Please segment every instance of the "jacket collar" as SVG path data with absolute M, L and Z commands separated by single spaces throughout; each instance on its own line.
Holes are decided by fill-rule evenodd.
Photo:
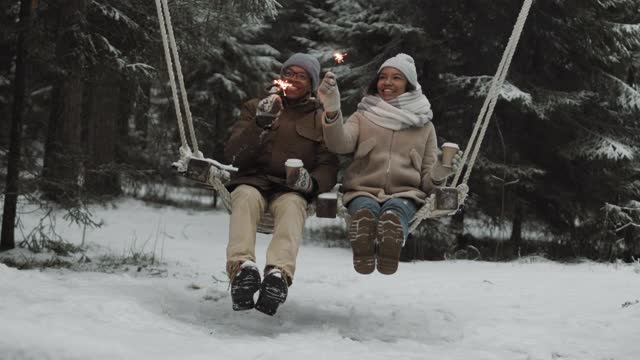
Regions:
M 284 109 L 288 109 L 289 108 L 293 110 L 301 111 L 306 112 L 310 112 L 314 111 L 320 107 L 320 104 L 318 100 L 310 95 L 309 95 L 303 100 L 298 102 L 292 103 L 288 102 L 286 98 L 283 98 Z

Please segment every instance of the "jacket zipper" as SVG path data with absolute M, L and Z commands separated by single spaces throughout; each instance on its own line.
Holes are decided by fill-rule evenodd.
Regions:
M 392 130 L 392 134 L 388 152 L 388 164 L 386 172 L 386 179 L 384 189 L 386 194 L 389 194 L 389 189 L 388 189 L 391 167 L 391 153 L 393 145 L 393 141 L 395 133 L 396 132 Z

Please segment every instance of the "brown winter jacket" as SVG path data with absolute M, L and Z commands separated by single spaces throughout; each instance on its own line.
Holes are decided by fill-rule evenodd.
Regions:
M 395 197 L 411 198 L 419 204 L 423 204 L 427 194 L 435 187 L 429 174 L 437 158 L 437 143 L 435 129 L 431 122 L 424 126 L 394 131 L 377 125 L 366 118 L 364 113 L 357 111 L 343 124 L 342 114 L 332 123 L 323 122 L 325 141 L 330 150 L 340 154 L 354 153 L 353 160 L 346 170 L 343 181 L 343 202 L 346 204 L 356 196 L 368 196 L 382 202 Z
M 318 193 L 331 190 L 336 183 L 338 161 L 336 156 L 327 150 L 323 140 L 322 123 L 322 109 L 320 103 L 313 97 L 305 102 L 285 107 L 278 120 L 270 130 L 264 130 L 255 124 L 255 114 L 259 99 L 250 100 L 244 104 L 241 116 L 232 127 L 230 137 L 225 146 L 225 160 L 240 169 L 237 173 L 233 173 L 228 188 L 231 190 L 241 184 L 254 186 L 267 196 L 284 191 L 292 191 L 286 185 L 285 161 L 290 158 L 301 159 L 314 180 L 314 192 L 307 195 L 308 200 Z

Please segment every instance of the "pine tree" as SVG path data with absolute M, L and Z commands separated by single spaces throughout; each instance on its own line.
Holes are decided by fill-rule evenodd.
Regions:
M 25 110 L 25 99 L 28 86 L 27 84 L 28 52 L 27 34 L 30 29 L 32 13 L 31 1 L 27 0 L 22 0 L 20 8 L 20 34 L 18 38 L 15 76 L 14 85 L 14 94 L 12 114 L 11 135 L 8 159 L 6 188 L 4 194 L 4 201 L 2 223 L 2 229 L 0 239 L 0 251 L 15 248 L 15 241 L 14 232 L 17 208 L 17 202 L 19 191 L 19 179 L 21 156 L 21 149 L 23 121 Z
M 327 68 L 335 73 L 339 79 L 344 110 L 347 114 L 355 110 L 355 106 L 360 100 L 365 89 L 375 77 L 378 67 L 388 58 L 400 52 L 408 52 L 421 61 L 421 50 L 431 45 L 420 29 L 404 21 L 386 6 L 386 1 L 359 1 L 331 0 L 322 5 L 310 8 L 308 12 L 308 23 L 303 25 L 310 37 L 307 39 L 297 38 L 308 47 L 310 52 L 316 55 Z M 336 63 L 332 57 L 335 52 L 346 53 L 345 63 Z
M 0 131 L 0 146 L 4 146 L 8 144 L 11 124 L 10 120 L 10 108 L 12 92 L 11 81 L 11 75 L 13 60 L 15 53 L 16 36 L 17 30 L 15 26 L 18 10 L 17 6 L 10 5 L 3 1 L 3 5 L 0 9 Z M 17 3 L 13 1 L 11 3 Z
M 56 201 L 71 204 L 75 203 L 78 199 L 81 177 L 82 151 L 81 136 L 83 127 L 82 106 L 84 91 L 84 79 L 87 63 L 85 47 L 86 43 L 86 15 L 88 2 L 84 0 L 72 0 L 60 5 L 59 10 L 60 24 L 58 30 L 58 37 L 56 45 L 56 56 L 59 73 L 54 86 L 43 173 L 46 180 L 43 190 L 47 197 Z
M 199 144 L 206 156 L 218 159 L 222 158 L 223 146 L 233 119 L 239 115 L 242 103 L 250 98 L 263 93 L 266 87 L 271 81 L 279 64 L 276 58 L 280 53 L 269 45 L 259 43 L 258 38 L 265 30 L 265 21 L 276 16 L 278 8 L 275 1 L 228 2 L 229 1 L 215 1 L 177 2 L 173 14 L 176 25 L 184 30 L 177 34 L 181 53 L 184 57 L 183 65 L 196 128 L 201 143 Z

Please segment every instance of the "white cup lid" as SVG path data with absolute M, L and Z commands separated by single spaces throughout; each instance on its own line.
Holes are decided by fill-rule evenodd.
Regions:
M 318 195 L 318 198 L 323 199 L 337 199 L 337 194 L 332 192 L 328 193 L 322 193 Z
M 442 143 L 442 148 L 446 147 L 450 147 L 454 148 L 459 149 L 459 146 L 455 143 L 447 142 L 443 144 Z
M 299 159 L 289 159 L 285 162 L 285 166 L 292 167 L 302 167 L 303 165 L 303 161 Z

